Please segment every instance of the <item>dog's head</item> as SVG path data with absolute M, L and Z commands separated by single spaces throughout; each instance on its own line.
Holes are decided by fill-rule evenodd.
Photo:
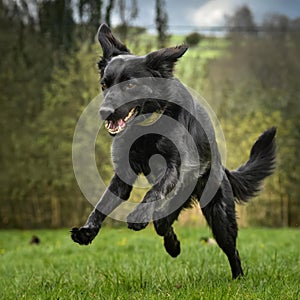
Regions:
M 164 100 L 159 101 L 158 87 L 155 83 L 148 85 L 141 78 L 172 78 L 175 64 L 180 57 L 187 51 L 187 47 L 183 45 L 175 47 L 161 49 L 142 56 L 133 55 L 126 46 L 115 37 L 113 35 L 108 25 L 102 24 L 99 29 L 98 34 L 98 39 L 102 48 L 103 55 L 98 64 L 101 77 L 101 84 L 104 96 L 104 100 L 99 112 L 101 117 L 105 122 L 106 128 L 111 135 L 115 135 L 125 129 L 128 123 L 132 123 L 136 116 L 144 114 L 153 114 L 162 113 L 166 104 Z M 148 97 L 142 97 L 145 93 Z

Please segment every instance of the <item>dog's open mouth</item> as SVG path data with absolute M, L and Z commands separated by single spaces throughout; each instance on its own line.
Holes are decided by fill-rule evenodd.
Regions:
M 138 112 L 137 108 L 132 108 L 129 112 L 127 116 L 124 118 L 119 119 L 115 121 L 111 120 L 106 120 L 105 123 L 105 127 L 107 130 L 111 135 L 115 135 L 119 133 L 125 129 L 127 123 L 131 121 L 138 113 Z

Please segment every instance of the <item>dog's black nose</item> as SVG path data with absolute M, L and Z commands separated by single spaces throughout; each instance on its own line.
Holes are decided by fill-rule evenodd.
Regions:
M 101 107 L 99 111 L 100 116 L 102 120 L 106 120 L 109 116 L 110 115 L 114 112 L 114 111 L 115 110 L 110 107 Z

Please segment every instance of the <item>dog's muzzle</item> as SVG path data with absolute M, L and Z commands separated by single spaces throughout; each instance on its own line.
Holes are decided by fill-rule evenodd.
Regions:
M 110 107 L 104 106 L 105 107 L 101 107 L 99 111 L 99 114 L 101 118 L 103 121 L 107 119 L 112 113 L 113 115 L 114 109 Z

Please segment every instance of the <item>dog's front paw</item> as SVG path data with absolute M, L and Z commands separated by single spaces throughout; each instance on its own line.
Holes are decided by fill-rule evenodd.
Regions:
M 128 228 L 133 230 L 138 231 L 144 229 L 149 223 L 152 217 L 152 215 L 151 211 L 148 209 L 143 208 L 145 207 L 138 205 L 133 212 L 128 215 L 127 220 Z
M 72 228 L 71 233 L 71 237 L 73 241 L 80 244 L 81 245 L 86 245 L 90 244 L 95 237 L 98 233 L 99 232 L 99 228 L 95 228 L 85 227 L 84 226 L 80 228 Z

